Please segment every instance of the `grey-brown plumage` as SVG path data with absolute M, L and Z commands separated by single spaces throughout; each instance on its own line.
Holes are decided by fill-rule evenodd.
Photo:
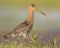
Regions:
M 32 29 L 34 17 L 34 12 L 33 14 L 35 5 L 33 3 L 29 8 L 29 15 L 27 19 L 16 27 L 13 31 L 5 35 L 4 36 L 5 40 L 6 39 L 10 37 L 14 37 L 18 35 L 19 36 L 23 36 L 25 39 L 27 35 L 30 30 Z
M 34 23 L 30 24 L 26 21 L 24 22 L 19 25 L 11 32 L 5 35 L 4 36 L 5 39 L 8 39 L 9 37 L 22 36 L 25 38 L 26 38 L 26 36 L 31 29 L 32 29 L 33 24 Z
M 4 36 L 5 40 L 6 39 L 10 37 L 14 37 L 18 35 L 19 36 L 23 36 L 25 39 L 27 35 L 32 28 L 34 20 L 34 12 L 35 8 L 39 13 L 40 11 L 43 15 L 47 15 L 41 11 L 40 10 L 36 8 L 35 4 L 31 4 L 29 7 L 29 13 L 27 19 L 16 27 L 13 31 L 5 35 Z

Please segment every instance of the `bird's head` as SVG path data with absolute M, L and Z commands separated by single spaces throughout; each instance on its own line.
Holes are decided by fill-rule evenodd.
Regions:
M 37 8 L 35 4 L 31 4 L 29 8 L 31 10 L 39 12 L 45 16 L 47 15 L 43 12 L 38 8 Z

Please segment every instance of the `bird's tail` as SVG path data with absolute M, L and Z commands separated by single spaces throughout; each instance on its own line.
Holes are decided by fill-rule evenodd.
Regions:
M 11 37 L 14 37 L 16 35 L 12 32 L 9 33 L 3 36 L 4 39 L 7 39 Z

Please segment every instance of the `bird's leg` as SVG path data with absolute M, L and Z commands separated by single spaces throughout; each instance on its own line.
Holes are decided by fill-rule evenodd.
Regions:
M 24 34 L 23 38 L 24 36 L 24 45 L 28 45 L 28 41 L 27 34 Z
M 17 45 L 21 44 L 20 43 L 20 37 L 18 35 L 17 41 Z
M 24 38 L 23 41 L 23 45 L 27 45 L 27 38 Z
M 20 42 L 20 40 L 23 41 L 19 38 L 23 36 L 21 35 L 24 33 L 20 33 L 17 37 L 18 37 L 17 40 L 17 44 L 21 43 Z

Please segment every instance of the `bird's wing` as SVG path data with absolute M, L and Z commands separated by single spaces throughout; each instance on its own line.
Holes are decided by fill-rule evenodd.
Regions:
M 22 23 L 16 27 L 13 31 L 13 32 L 19 34 L 17 33 L 23 32 L 24 32 L 24 31 L 29 29 L 30 23 L 29 25 L 26 21 Z

